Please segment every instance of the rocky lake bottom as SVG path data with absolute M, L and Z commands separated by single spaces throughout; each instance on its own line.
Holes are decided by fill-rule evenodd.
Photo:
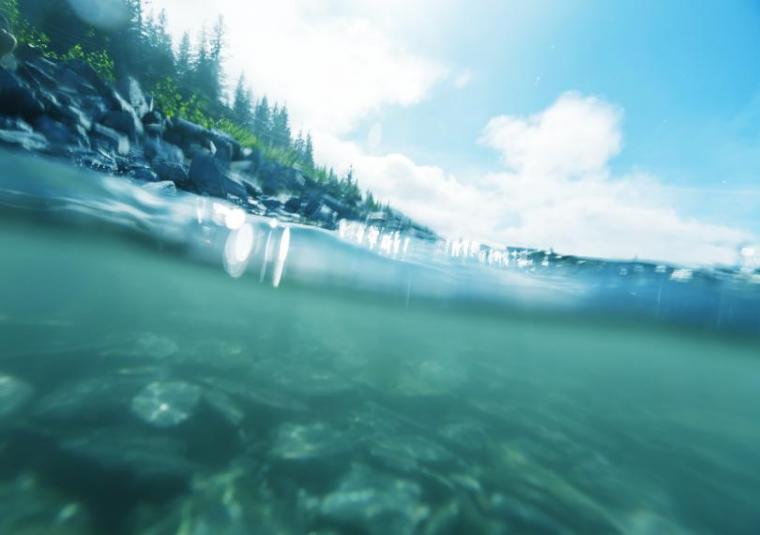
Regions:
M 56 206 L 43 202 L 36 217 L 16 216 L 22 210 L 7 203 L 19 188 L 4 186 L 0 248 L 3 252 L 0 292 L 0 533 L 146 533 L 150 534 L 339 533 L 395 534 L 500 533 L 757 533 L 760 528 L 760 449 L 760 344 L 755 336 L 650 322 L 613 322 L 588 313 L 549 313 L 470 300 L 420 298 L 409 287 L 405 293 L 353 291 L 338 284 L 311 285 L 297 281 L 299 252 L 312 247 L 309 258 L 329 256 L 336 274 L 342 257 L 320 245 L 328 234 L 294 235 L 290 246 L 292 262 L 273 289 L 271 269 L 250 264 L 247 276 L 172 254 L 171 247 L 150 245 L 81 221 L 86 206 L 70 201 L 80 219 L 68 226 L 38 213 L 56 212 Z M 135 206 L 114 201 L 110 212 L 131 213 Z

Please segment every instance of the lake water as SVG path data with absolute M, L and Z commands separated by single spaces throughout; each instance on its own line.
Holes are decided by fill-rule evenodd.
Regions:
M 0 533 L 150 533 L 154 534 L 335 533 L 405 534 L 494 533 L 757 534 L 760 528 L 760 285 L 753 273 L 586 260 L 526 251 L 494 252 L 468 242 L 425 242 L 355 224 L 333 233 L 260 218 L 247 218 L 230 205 L 205 199 L 155 193 L 121 179 L 106 179 L 39 160 L 3 155 L 0 193 Z

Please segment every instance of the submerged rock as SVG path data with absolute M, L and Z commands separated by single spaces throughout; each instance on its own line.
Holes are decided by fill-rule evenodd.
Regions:
M 65 483 L 87 487 L 83 490 L 88 493 L 105 492 L 112 494 L 133 494 L 143 500 L 162 500 L 177 495 L 188 487 L 192 477 L 199 467 L 186 458 L 184 444 L 172 438 L 141 436 L 127 430 L 106 429 L 64 440 L 59 447 L 64 458 L 51 460 L 70 464 L 57 469 L 78 473 L 78 479 L 71 480 L 67 477 Z
M 70 426 L 74 424 L 93 424 L 111 421 L 115 418 L 123 417 L 128 411 L 130 400 L 134 394 L 144 383 L 143 379 L 132 377 L 128 378 L 113 376 L 104 376 L 62 385 L 52 392 L 43 397 L 35 406 L 34 415 L 37 419 L 50 423 L 54 423 L 64 426 Z
M 401 535 L 414 533 L 418 524 L 429 515 L 429 508 L 421 502 L 421 489 L 416 483 L 386 475 L 360 464 L 354 464 L 337 488 L 320 500 L 316 506 L 319 515 L 340 527 L 357 529 L 370 534 L 389 534 Z
M 323 423 L 318 423 L 305 425 L 286 423 L 278 429 L 270 455 L 275 459 L 289 461 L 304 461 L 332 457 L 350 451 L 354 443 L 346 433 L 335 429 Z
M 176 426 L 189 419 L 195 411 L 201 398 L 201 387 L 187 383 L 177 381 L 175 382 L 155 382 L 148 385 L 144 388 L 132 399 L 131 411 L 143 421 L 153 426 L 163 428 Z
M 30 399 L 34 391 L 33 387 L 25 382 L 8 375 L 4 375 L 0 374 L 0 420 L 1 420 L 14 414 L 26 404 Z
M 177 189 L 175 183 L 171 181 L 160 181 L 156 182 L 149 182 L 143 185 L 143 188 L 154 193 L 161 195 L 167 196 L 171 196 L 176 195 Z
M 46 486 L 31 474 L 22 474 L 12 480 L 0 482 L 0 533 L 15 534 L 53 533 L 67 535 L 94 533 L 91 517 L 83 504 L 69 496 L 63 495 Z

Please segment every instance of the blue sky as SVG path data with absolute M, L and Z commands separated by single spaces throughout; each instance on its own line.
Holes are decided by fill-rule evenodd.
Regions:
M 421 159 L 430 159 L 464 170 L 478 162 L 486 164 L 495 156 L 484 150 L 474 152 L 471 141 L 493 113 L 526 114 L 542 109 L 568 89 L 601 96 L 624 107 L 625 149 L 615 161 L 616 168 L 639 166 L 664 172 L 675 185 L 707 185 L 724 188 L 760 187 L 760 1 L 700 2 L 646 0 L 568 1 L 559 2 L 536 2 L 516 13 L 506 2 L 484 1 L 473 7 L 461 6 L 449 19 L 478 21 L 470 24 L 450 23 L 453 30 L 434 37 L 446 44 L 446 54 L 473 70 L 473 81 L 462 91 L 443 86 L 429 100 L 411 109 L 384 110 L 368 120 L 384 117 L 387 149 L 405 149 Z M 419 124 L 432 125 L 421 138 Z
M 540 0 L 529 2 L 501 0 L 384 0 L 286 0 L 282 2 L 221 0 L 218 5 L 230 25 L 230 75 L 245 69 L 254 90 L 288 102 L 296 122 L 314 131 L 319 157 L 339 168 L 353 163 L 363 184 L 405 211 L 449 235 L 461 235 L 490 242 L 540 246 L 593 255 L 731 263 L 740 244 L 755 241 L 760 231 L 760 7 L 758 0 L 705 1 L 657 0 Z M 182 0 L 154 0 L 155 7 L 167 7 L 176 34 L 213 18 L 205 3 Z

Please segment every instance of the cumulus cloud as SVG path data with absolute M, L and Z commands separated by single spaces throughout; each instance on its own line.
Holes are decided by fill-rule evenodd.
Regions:
M 736 261 L 739 244 L 752 238 L 749 232 L 684 217 L 673 207 L 675 202 L 656 178 L 642 173 L 614 176 L 609 167 L 610 160 L 622 149 L 621 110 L 603 100 L 567 92 L 542 112 L 528 117 L 500 116 L 488 121 L 480 141 L 499 152 L 506 167 L 472 180 L 458 179 L 436 166 L 419 165 L 403 155 L 369 156 L 354 144 L 327 137 L 321 139 L 324 157 L 339 166 L 352 162 L 363 185 L 408 214 L 450 237 L 467 237 L 501 245 L 553 248 L 559 252 L 612 258 L 662 260 L 698 264 L 718 263 L 731 264 Z
M 403 2 L 393 0 L 383 3 L 364 1 L 349 3 L 337 0 L 318 2 L 311 0 L 254 0 L 247 2 L 236 0 L 220 0 L 213 6 L 216 12 L 229 14 L 226 18 L 228 47 L 235 52 L 227 58 L 228 71 L 234 75 L 244 70 L 255 93 L 268 95 L 287 104 L 296 125 L 337 134 L 348 133 L 366 114 L 388 105 L 408 106 L 423 100 L 434 85 L 448 77 L 449 68 L 441 62 L 416 52 L 405 46 L 404 29 L 390 21 L 408 19 L 411 13 L 425 13 L 428 20 L 436 13 L 428 0 L 413 2 L 405 8 Z M 175 35 L 186 29 L 197 30 L 199 22 L 209 18 L 208 4 L 185 0 L 154 0 L 154 7 L 168 9 Z
M 523 174 L 531 174 L 561 178 L 586 175 L 603 171 L 609 160 L 620 152 L 622 140 L 620 128 L 621 110 L 594 97 L 587 97 L 574 93 L 565 93 L 552 106 L 542 112 L 525 119 L 503 115 L 490 119 L 481 141 L 500 152 L 507 167 Z

